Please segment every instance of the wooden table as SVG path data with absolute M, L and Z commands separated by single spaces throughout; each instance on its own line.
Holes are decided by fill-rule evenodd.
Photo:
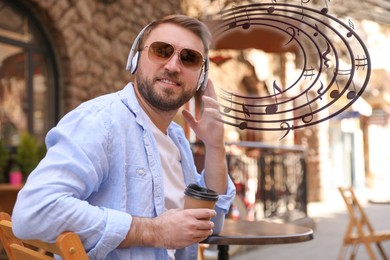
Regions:
M 264 221 L 254 221 L 236 220 L 226 219 L 222 232 L 217 236 L 211 236 L 201 243 L 214 244 L 218 245 L 218 260 L 229 259 L 228 249 L 229 251 L 229 245 L 258 245 L 281 244 L 295 243 L 308 241 L 313 239 L 313 230 L 305 227 L 289 224 L 283 224 Z

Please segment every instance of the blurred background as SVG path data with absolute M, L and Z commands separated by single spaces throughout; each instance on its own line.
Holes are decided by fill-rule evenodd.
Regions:
M 390 3 L 386 0 L 304 0 L 285 1 L 181 0 L 12 0 L 0 0 L 0 210 L 11 213 L 16 194 L 31 171 L 45 154 L 44 138 L 47 132 L 69 111 L 81 103 L 97 96 L 122 89 L 133 77 L 125 68 L 128 54 L 133 41 L 141 29 L 151 21 L 169 14 L 186 14 L 203 20 L 213 31 L 223 17 L 221 13 L 241 6 L 263 4 L 277 8 L 278 4 L 295 5 L 302 8 L 301 22 L 306 21 L 303 7 L 318 11 L 327 8 L 327 13 L 345 23 L 364 43 L 370 54 L 370 67 L 360 63 L 361 70 L 354 77 L 355 84 L 364 80 L 364 75 L 371 76 L 362 94 L 341 113 L 317 124 L 290 130 L 285 136 L 283 131 L 250 130 L 248 125 L 226 124 L 225 137 L 228 154 L 229 172 L 237 186 L 237 197 L 228 217 L 252 220 L 265 219 L 296 223 L 315 227 L 313 219 L 321 209 L 333 196 L 339 186 L 352 186 L 368 199 L 388 200 L 390 196 L 390 155 L 387 149 L 390 145 L 389 121 L 390 109 Z M 224 109 L 229 110 L 226 93 L 234 93 L 247 97 L 276 96 L 275 89 L 286 88 L 302 70 L 302 56 L 294 47 L 283 43 L 278 34 L 259 28 L 246 34 L 232 34 L 215 37 L 209 56 L 210 64 L 209 76 L 225 100 Z M 183 126 L 191 143 L 197 167 L 202 168 L 204 151 L 202 144 L 179 116 L 176 121 Z M 200 93 L 185 106 L 197 114 L 201 114 Z M 330 42 L 341 48 L 335 33 L 323 30 Z M 348 63 L 348 55 L 340 49 L 340 55 L 336 57 L 341 64 Z M 321 82 L 331 82 L 332 73 L 321 73 Z M 250 116 L 242 106 L 244 119 Z M 297 86 L 297 92 L 304 91 L 304 86 Z M 321 112 L 332 114 L 329 107 Z M 368 57 L 360 56 L 362 62 Z M 274 118 L 279 119 L 280 115 L 274 114 Z
M 173 13 L 182 13 L 204 20 L 212 29 L 221 11 L 240 6 L 260 3 L 273 4 L 288 3 L 320 10 L 327 6 L 328 13 L 353 27 L 354 31 L 366 45 L 371 59 L 371 75 L 368 85 L 358 100 L 338 115 L 320 123 L 291 131 L 282 139 L 283 132 L 248 130 L 226 124 L 226 137 L 229 165 L 229 172 L 237 186 L 238 195 L 229 217 L 244 218 L 251 220 L 267 218 L 290 222 L 306 221 L 306 225 L 313 225 L 307 209 L 312 203 L 323 202 L 341 186 L 350 186 L 363 191 L 369 198 L 388 199 L 390 195 L 388 187 L 390 183 L 389 125 L 390 101 L 390 69 L 388 62 L 390 55 L 390 3 L 386 0 L 362 0 L 358 2 L 351 0 L 272 1 L 194 0 L 77 0 L 0 0 L 0 182 L 4 184 L 15 183 L 18 188 L 45 153 L 44 140 L 46 133 L 69 111 L 82 102 L 103 94 L 122 89 L 133 77 L 125 69 L 128 54 L 133 41 L 141 29 L 154 19 Z M 210 76 L 216 87 L 246 96 L 261 96 L 274 94 L 273 83 L 276 79 L 283 86 L 288 86 L 299 70 L 299 55 L 292 49 L 287 48 L 266 32 L 249 34 L 249 38 L 220 39 L 218 43 L 213 45 L 210 54 Z M 197 165 L 202 166 L 203 147 L 182 119 L 177 118 L 177 122 L 182 124 L 192 145 Z M 12 211 L 12 201 L 18 189 L 2 186 L 5 191 L 0 198 L 0 210 Z M 196 113 L 200 113 L 200 94 L 185 106 Z M 320 79 L 329 83 L 331 75 L 324 73 Z M 340 61 L 346 58 L 341 54 Z

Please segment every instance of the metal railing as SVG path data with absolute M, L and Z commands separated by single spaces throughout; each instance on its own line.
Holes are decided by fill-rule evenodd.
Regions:
M 276 218 L 288 222 L 293 221 L 299 218 L 307 217 L 307 188 L 306 177 L 307 173 L 306 166 L 305 149 L 301 146 L 270 145 L 258 142 L 238 142 L 236 143 L 226 143 L 227 157 L 229 174 L 236 185 L 237 191 L 237 196 L 231 212 L 231 217 L 236 217 L 245 218 L 251 220 L 257 220 L 267 218 Z M 203 168 L 204 152 L 202 143 L 193 143 L 192 145 L 194 156 L 198 169 Z M 243 212 L 243 207 L 246 212 Z

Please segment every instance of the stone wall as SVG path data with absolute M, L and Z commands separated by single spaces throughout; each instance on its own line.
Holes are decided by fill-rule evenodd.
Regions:
M 125 70 L 128 54 L 133 41 L 140 30 L 154 19 L 173 13 L 182 13 L 179 0 L 150 0 L 146 1 L 140 0 L 30 0 L 23 2 L 35 15 L 44 27 L 53 47 L 59 71 L 61 114 L 65 113 L 84 101 L 102 94 L 121 89 L 131 78 L 131 74 Z

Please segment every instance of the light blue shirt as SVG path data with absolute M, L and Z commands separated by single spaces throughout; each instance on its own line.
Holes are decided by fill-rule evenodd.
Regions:
M 24 187 L 19 193 L 12 217 L 14 231 L 17 236 L 28 239 L 35 238 L 53 242 L 59 234 L 65 231 L 73 231 L 79 234 L 90 259 L 149 259 L 168 259 L 167 250 L 159 248 L 136 247 L 117 249 L 129 231 L 132 221 L 132 215 L 152 218 L 164 213 L 164 191 L 162 170 L 157 145 L 151 131 L 141 115 L 141 108 L 136 98 L 132 84 L 130 82 L 123 90 L 96 98 L 84 103 L 63 117 L 56 127 L 49 131 L 46 138 L 48 151 L 45 157 L 30 175 Z M 169 135 L 180 150 L 182 167 L 186 184 L 195 183 L 205 186 L 203 173 L 197 174 L 189 144 L 181 127 L 174 122 L 169 125 Z M 215 232 L 219 232 L 223 224 L 223 220 L 235 195 L 234 185 L 229 178 L 227 193 L 220 196 L 216 206 L 217 215 L 214 219 L 215 225 Z M 176 251 L 176 259 L 197 259 L 197 244 Z

